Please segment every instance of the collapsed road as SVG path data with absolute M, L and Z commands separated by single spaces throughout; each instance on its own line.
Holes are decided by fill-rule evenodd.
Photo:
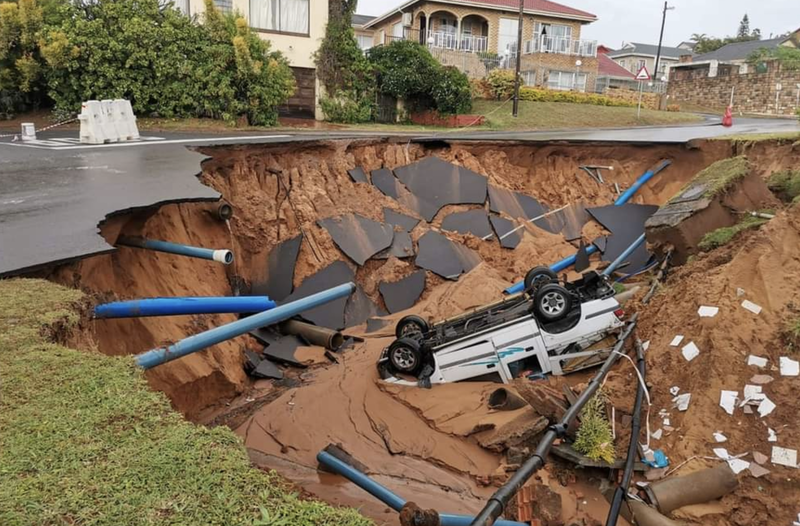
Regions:
M 226 222 L 199 203 L 176 203 L 116 215 L 102 225 L 101 236 L 115 252 L 39 270 L 36 274 L 89 291 L 99 304 L 128 299 L 265 295 L 284 306 L 344 283 L 354 282 L 356 293 L 300 313 L 308 321 L 343 333 L 328 350 L 274 326 L 266 333 L 239 336 L 149 369 L 146 378 L 192 421 L 232 427 L 240 434 L 254 464 L 276 470 L 320 499 L 358 507 L 379 523 L 399 524 L 399 516 L 339 477 L 317 471 L 318 452 L 333 442 L 354 457 L 360 471 L 421 509 L 475 517 L 493 493 L 529 459 L 541 437 L 576 402 L 594 371 L 557 378 L 527 373 L 518 379 L 535 387 L 539 403 L 502 411 L 487 404 L 497 385 L 487 381 L 452 383 L 427 389 L 382 383 L 375 366 L 381 353 L 395 338 L 395 323 L 411 313 L 425 319 L 447 319 L 503 298 L 503 291 L 534 266 L 551 264 L 597 246 L 597 254 L 585 254 L 590 269 L 601 269 L 614 259 L 608 247 L 615 235 L 635 242 L 658 207 L 672 203 L 699 174 L 743 153 L 749 158 L 747 184 L 798 163 L 793 145 L 757 144 L 744 151 L 730 142 L 708 142 L 690 145 L 536 144 L 473 142 L 398 143 L 364 139 L 305 143 L 204 148 L 201 181 L 231 204 L 235 213 Z M 798 211 L 774 201 L 774 217 L 759 230 L 747 233 L 741 248 L 695 253 L 695 242 L 683 244 L 675 259 L 690 262 L 669 272 L 665 285 L 646 308 L 629 299 L 626 310 L 639 311 L 638 337 L 649 342 L 650 419 L 642 426 L 652 450 L 634 462 L 635 480 L 669 475 L 664 481 L 712 466 L 749 467 L 739 474 L 740 484 L 700 504 L 670 509 L 657 497 L 647 509 L 692 524 L 736 524 L 766 512 L 776 521 L 791 518 L 791 510 L 777 504 L 797 497 L 786 465 L 762 466 L 760 455 L 770 452 L 765 425 L 776 434 L 779 451 L 796 449 L 791 377 L 774 377 L 759 391 L 776 404 L 772 414 L 745 413 L 753 400 L 736 409 L 735 419 L 717 406 L 721 389 L 755 392 L 743 342 L 758 327 L 761 347 L 753 353 L 791 368 L 780 345 L 780 329 L 797 286 Z M 610 463 L 575 452 L 575 435 L 567 435 L 553 448 L 547 464 L 503 509 L 506 521 L 593 525 L 606 518 L 609 506 L 603 495 L 609 473 L 625 468 L 637 382 L 632 364 L 621 358 L 602 387 L 618 451 Z M 188 315 L 87 320 L 86 335 L 106 354 L 138 354 L 249 319 L 225 310 Z M 430 158 L 459 186 L 463 180 L 485 182 L 484 198 L 456 191 L 442 201 L 425 198 L 432 191 L 396 174 Z M 667 158 L 673 164 L 640 188 L 628 210 L 637 211 L 636 228 L 625 232 L 600 213 L 645 172 Z M 232 251 L 232 264 L 120 245 L 123 236 Z M 663 246 L 648 243 L 643 261 L 627 259 L 614 277 L 643 282 L 638 273 L 659 260 Z M 680 333 L 700 351 L 692 359 L 668 344 Z M 727 189 L 726 206 L 756 206 L 736 197 L 750 186 Z M 726 435 L 726 456 L 714 461 L 713 432 Z M 725 224 L 729 216 L 713 215 L 716 196 L 695 212 Z M 615 166 L 600 183 L 580 166 Z M 372 179 L 377 171 L 395 179 L 387 195 Z M 693 223 L 685 223 L 657 238 L 697 233 Z M 246 365 L 268 365 L 270 375 L 249 377 Z M 746 300 L 765 309 L 757 315 L 741 307 L 740 287 Z M 516 245 L 503 245 L 501 236 L 520 226 Z M 698 306 L 718 308 L 715 318 L 699 318 Z M 508 230 L 496 230 L 497 218 L 507 222 Z M 759 466 L 773 473 L 755 479 Z M 768 495 L 757 489 L 769 481 Z

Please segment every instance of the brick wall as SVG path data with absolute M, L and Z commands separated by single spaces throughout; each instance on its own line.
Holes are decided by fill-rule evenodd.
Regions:
M 532 71 L 536 71 L 535 81 L 535 85 L 540 86 L 546 86 L 549 71 L 559 71 L 576 72 L 578 69 L 575 64 L 576 60 L 580 59 L 582 63 L 579 69 L 580 73 L 587 74 L 586 85 L 586 92 L 593 92 L 597 76 L 598 60 L 594 57 L 584 57 L 553 53 L 535 53 L 522 55 L 521 66 L 521 72 Z
M 749 68 L 750 72 L 743 74 L 734 73 L 724 76 L 709 77 L 696 74 L 689 79 L 675 71 L 670 80 L 668 87 L 669 103 L 674 104 L 689 104 L 712 109 L 724 108 L 728 105 L 732 87 L 734 91 L 734 109 L 738 112 L 774 115 L 793 115 L 798 108 L 798 84 L 800 84 L 800 71 L 785 71 L 775 62 L 771 62 L 766 73 L 758 73 Z M 782 90 L 776 89 L 779 83 Z

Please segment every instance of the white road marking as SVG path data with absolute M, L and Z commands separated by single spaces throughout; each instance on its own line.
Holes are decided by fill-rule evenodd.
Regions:
M 224 142 L 289 138 L 292 135 L 265 135 L 263 136 L 207 137 L 209 138 L 183 139 L 178 139 L 166 140 L 162 138 L 154 137 L 143 137 L 140 141 L 132 142 L 126 142 L 91 145 L 74 145 L 68 144 L 73 141 L 67 137 L 68 143 L 56 142 L 60 139 L 42 140 L 37 140 L 35 144 L 32 142 L 0 142 L 0 145 L 5 145 L 40 149 L 55 150 L 67 150 L 128 147 L 147 145 L 161 145 L 176 144 L 205 143 L 212 144 Z

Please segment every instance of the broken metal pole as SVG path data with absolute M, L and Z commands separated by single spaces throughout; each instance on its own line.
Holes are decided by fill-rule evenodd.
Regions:
M 187 338 L 165 348 L 157 348 L 135 356 L 136 364 L 145 369 L 149 369 L 236 337 L 262 327 L 278 323 L 306 311 L 337 299 L 349 296 L 355 289 L 355 285 L 351 282 L 306 297 L 280 306 L 268 311 L 259 313 Z
M 229 265 L 233 262 L 234 256 L 232 251 L 225 249 L 210 249 L 179 244 L 165 241 L 134 237 L 124 236 L 120 236 L 117 240 L 116 244 L 130 247 L 147 249 L 162 252 L 209 260 Z
M 198 314 L 226 314 L 253 313 L 266 311 L 276 307 L 276 303 L 266 296 L 240 296 L 236 297 L 192 297 L 152 298 L 113 302 L 94 306 L 94 317 L 100 319 L 160 316 L 191 315 Z
M 321 327 L 296 320 L 289 320 L 280 325 L 281 333 L 299 336 L 310 344 L 323 347 L 327 349 L 336 351 L 344 344 L 344 338 L 342 333 L 325 327 Z
M 327 469 L 346 478 L 394 510 L 400 512 L 406 505 L 406 501 L 401 497 L 352 466 L 323 450 L 318 453 L 317 458 L 318 462 Z M 468 526 L 474 518 L 469 516 L 448 514 L 439 514 L 439 526 Z M 500 520 L 495 523 L 499 526 L 527 526 L 523 523 L 507 520 Z
M 564 437 L 570 424 L 575 420 L 585 405 L 596 393 L 611 368 L 620 357 L 623 346 L 635 327 L 638 316 L 638 312 L 631 319 L 628 325 L 619 336 L 618 340 L 606 361 L 576 401 L 568 410 L 558 423 L 550 426 L 538 445 L 533 455 L 529 457 L 507 482 L 494 493 L 478 516 L 473 521 L 469 526 L 492 526 L 503 513 L 507 504 L 532 475 L 543 467 L 555 440 Z
M 638 238 L 621 254 L 602 272 L 602 275 L 609 276 L 623 263 L 644 243 L 646 238 L 644 233 Z
M 615 491 L 605 526 L 616 526 L 623 501 L 626 496 L 631 482 L 635 460 L 638 453 L 639 438 L 641 427 L 641 413 L 645 392 L 645 387 L 643 383 L 646 377 L 646 362 L 642 342 L 636 337 L 635 346 L 637 357 L 637 366 L 641 380 L 637 382 L 638 387 L 635 399 L 631 428 L 631 435 L 622 480 Z
M 643 185 L 668 166 L 672 164 L 672 160 L 665 160 L 655 168 L 649 170 L 639 177 L 631 187 L 614 202 L 614 206 L 621 206 L 627 202 Z M 576 261 L 576 255 L 572 255 L 550 266 L 550 269 L 555 272 L 559 272 L 574 265 Z M 524 282 L 519 282 L 503 291 L 507 294 L 512 294 L 524 291 Z M 586 249 L 586 253 L 590 255 L 598 251 L 596 245 L 591 245 Z

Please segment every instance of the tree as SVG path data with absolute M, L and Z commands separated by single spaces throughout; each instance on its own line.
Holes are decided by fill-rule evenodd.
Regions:
M 737 39 L 748 39 L 750 36 L 750 29 L 749 18 L 746 12 L 740 22 L 739 27 L 737 33 Z
M 36 0 L 21 0 L 17 3 L 6 2 L 0 4 L 0 114 L 8 115 L 41 105 L 44 94 L 44 83 L 42 61 L 39 49 L 38 38 L 43 26 L 43 9 L 37 5 Z

